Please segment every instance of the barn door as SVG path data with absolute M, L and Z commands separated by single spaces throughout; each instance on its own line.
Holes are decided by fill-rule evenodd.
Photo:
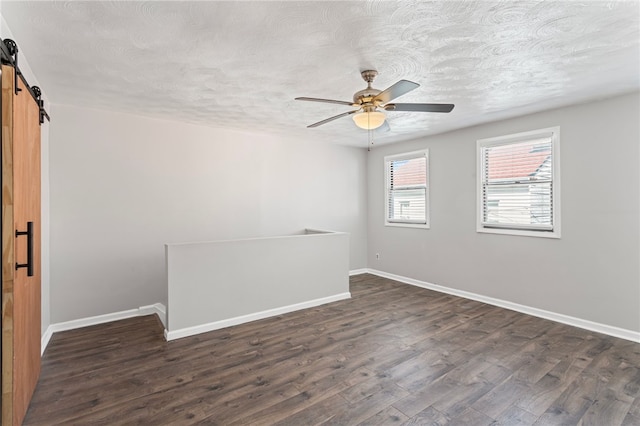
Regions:
M 22 423 L 40 373 L 41 310 L 40 293 L 41 277 L 40 226 L 41 222 L 40 191 L 40 140 L 39 107 L 21 80 L 15 79 L 13 67 L 3 65 L 1 70 L 2 80 L 2 277 L 2 425 L 18 425 Z M 21 90 L 15 91 L 16 82 Z

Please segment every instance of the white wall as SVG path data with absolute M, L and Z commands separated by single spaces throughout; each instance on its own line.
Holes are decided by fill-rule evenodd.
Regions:
M 53 323 L 120 311 L 158 302 L 166 304 L 167 295 L 164 283 L 164 243 L 285 235 L 308 227 L 350 232 L 350 269 L 366 267 L 366 150 L 224 130 L 151 119 L 130 115 L 54 104 L 52 112 L 50 157 L 51 193 L 51 319 Z
M 418 140 L 375 148 L 369 157 L 368 266 L 374 269 L 456 289 L 517 303 L 629 330 L 640 331 L 640 123 L 640 94 L 627 95 L 470 128 Z M 561 217 L 562 239 L 552 239 L 476 233 L 476 140 L 548 127 L 561 126 Z M 429 148 L 431 189 L 431 230 L 384 227 L 384 155 Z
M 41 334 L 44 334 L 50 324 L 50 292 L 49 237 L 50 226 L 49 220 L 49 124 L 46 120 L 41 126 L 41 192 L 42 196 L 41 203 L 41 254 L 42 258 L 41 273 Z M 7 38 L 13 39 L 18 46 L 19 52 L 18 64 L 20 69 L 30 86 L 39 86 L 42 91 L 42 98 L 45 103 L 45 110 L 50 111 L 50 105 L 47 98 L 47 88 L 43 87 L 39 84 L 35 74 L 29 65 L 28 59 L 29 55 L 20 45 L 20 40 L 15 37 L 2 17 L 0 15 L 0 36 L 3 40 Z

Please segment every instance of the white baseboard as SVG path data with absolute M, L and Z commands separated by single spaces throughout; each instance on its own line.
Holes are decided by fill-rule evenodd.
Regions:
M 157 314 L 160 319 L 162 324 L 166 326 L 166 309 L 164 305 L 160 303 L 144 306 L 134 309 L 112 313 L 52 324 L 47 328 L 41 339 L 41 354 L 43 354 L 54 332 L 65 331 L 105 323 L 133 317 Z
M 170 340 L 227 327 L 316 306 L 340 300 L 348 299 L 352 296 L 348 292 L 328 297 L 278 308 L 207 324 L 171 331 L 166 331 L 166 308 L 163 304 L 159 303 L 125 311 L 91 317 L 59 323 L 51 324 L 44 332 L 41 339 L 41 353 L 44 353 L 53 333 L 144 315 L 157 314 L 165 328 L 165 339 Z M 507 301 L 447 287 L 369 268 L 364 268 L 350 271 L 350 276 L 368 273 L 407 284 L 469 299 L 569 325 L 627 340 L 640 343 L 640 332 L 633 331 L 540 309 Z
M 53 332 L 51 328 L 51 324 L 50 326 L 48 326 L 44 333 L 41 337 L 41 356 L 43 355 L 46 348 L 53 334 Z
M 351 298 L 350 292 L 347 292 L 335 295 L 295 304 L 263 311 L 214 322 L 170 331 L 165 328 L 165 339 L 169 341 L 202 333 L 220 329 L 245 323 L 296 311 L 313 307 L 337 301 Z
M 166 307 L 161 303 L 156 303 L 152 305 L 143 306 L 138 309 L 138 316 L 150 315 L 154 314 L 158 315 L 158 316 L 164 327 L 166 327 Z
M 620 328 L 587 320 L 515 303 L 507 301 L 460 290 L 450 288 L 426 282 L 373 269 L 367 269 L 367 273 L 390 279 L 415 286 L 428 289 L 469 299 L 527 314 L 588 330 L 640 343 L 640 332 Z

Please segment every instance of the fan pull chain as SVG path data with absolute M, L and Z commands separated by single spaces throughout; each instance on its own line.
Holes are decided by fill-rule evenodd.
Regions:
M 373 144 L 373 133 L 371 129 L 370 116 L 370 114 L 367 114 L 368 124 L 368 148 L 368 152 L 370 152 Z

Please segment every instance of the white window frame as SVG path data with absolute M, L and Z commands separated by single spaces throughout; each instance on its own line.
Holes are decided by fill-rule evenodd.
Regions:
M 398 154 L 390 155 L 384 157 L 384 164 L 385 186 L 384 188 L 385 216 L 384 222 L 385 226 L 430 229 L 430 170 L 428 149 L 421 150 Z M 389 201 L 390 179 L 390 171 L 389 169 L 391 161 L 416 159 L 415 158 L 425 157 L 426 161 L 426 174 L 425 197 L 425 223 L 406 222 L 394 221 L 389 221 Z
M 496 137 L 477 140 L 477 232 L 484 233 L 550 238 L 561 238 L 560 215 L 560 196 L 561 192 L 560 187 L 560 126 L 546 128 L 514 134 Z M 482 156 L 482 148 L 486 147 L 503 145 L 551 136 L 552 150 L 552 219 L 553 227 L 552 231 L 516 229 L 505 227 L 487 227 L 482 224 L 483 214 L 483 201 L 482 192 L 484 166 Z

